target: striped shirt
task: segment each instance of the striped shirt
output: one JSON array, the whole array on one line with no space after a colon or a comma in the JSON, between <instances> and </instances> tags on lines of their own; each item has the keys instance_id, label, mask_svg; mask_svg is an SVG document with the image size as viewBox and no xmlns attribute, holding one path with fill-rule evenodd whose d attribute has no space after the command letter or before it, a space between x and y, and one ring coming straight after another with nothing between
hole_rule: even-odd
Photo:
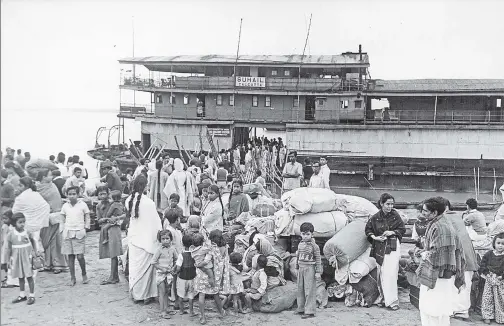
<instances>
[{"instance_id":1,"label":"striped shirt","mask_svg":"<svg viewBox=\"0 0 504 326\"><path fill-rule=\"evenodd\" d=\"M309 242L301 241L298 246L297 256L297 260L298 268L300 264L301 265L315 265L316 273L322 273L322 267L320 249L313 239Z\"/></svg>"}]
</instances>

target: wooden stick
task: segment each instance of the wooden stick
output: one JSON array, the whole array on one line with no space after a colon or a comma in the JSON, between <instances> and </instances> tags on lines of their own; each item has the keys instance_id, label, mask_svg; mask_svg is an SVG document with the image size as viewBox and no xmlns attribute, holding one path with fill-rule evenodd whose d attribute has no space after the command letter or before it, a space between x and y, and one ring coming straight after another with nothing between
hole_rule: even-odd
<instances>
[{"instance_id":1,"label":"wooden stick","mask_svg":"<svg viewBox=\"0 0 504 326\"><path fill-rule=\"evenodd\" d=\"M155 160L157 160L165 148L166 146L167 145L163 145L161 149L158 153L155 158Z\"/></svg>"},{"instance_id":2,"label":"wooden stick","mask_svg":"<svg viewBox=\"0 0 504 326\"><path fill-rule=\"evenodd\" d=\"M145 153L144 152L143 158L147 158L149 156L147 156L148 154L151 150L154 145L157 141L157 138L155 138L154 141Z\"/></svg>"},{"instance_id":3,"label":"wooden stick","mask_svg":"<svg viewBox=\"0 0 504 326\"><path fill-rule=\"evenodd\" d=\"M177 136L174 136L175 142L176 142L176 146L177 146L180 158L183 162L185 167L188 168L188 166L184 158L180 147L177 139Z\"/></svg>"}]
</instances>

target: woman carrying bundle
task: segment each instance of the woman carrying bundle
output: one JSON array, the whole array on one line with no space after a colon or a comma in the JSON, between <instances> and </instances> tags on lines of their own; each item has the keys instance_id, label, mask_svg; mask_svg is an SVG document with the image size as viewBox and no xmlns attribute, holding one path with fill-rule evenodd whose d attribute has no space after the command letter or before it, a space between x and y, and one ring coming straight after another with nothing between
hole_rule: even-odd
<instances>
[{"instance_id":1,"label":"woman carrying bundle","mask_svg":"<svg viewBox=\"0 0 504 326\"><path fill-rule=\"evenodd\" d=\"M398 310L399 306L397 282L399 267L399 261L401 257L400 243L405 232L405 226L398 212L393 208L394 204L394 198L389 194L385 193L381 195L379 202L380 211L371 217L366 224L365 233L369 241L372 245L370 256L375 258L378 264L378 272L381 288L381 292L385 306L392 310Z\"/></svg>"}]
</instances>

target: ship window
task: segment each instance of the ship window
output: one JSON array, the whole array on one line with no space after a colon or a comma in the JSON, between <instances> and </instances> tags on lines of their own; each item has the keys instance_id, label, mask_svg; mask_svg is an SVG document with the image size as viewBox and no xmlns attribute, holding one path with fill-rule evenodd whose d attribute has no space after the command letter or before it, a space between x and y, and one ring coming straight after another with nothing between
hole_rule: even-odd
<instances>
[{"instance_id":1,"label":"ship window","mask_svg":"<svg viewBox=\"0 0 504 326\"><path fill-rule=\"evenodd\" d=\"M319 99L318 101L318 105L321 106L325 105L324 104L324 100L323 99Z\"/></svg>"},{"instance_id":2,"label":"ship window","mask_svg":"<svg viewBox=\"0 0 504 326\"><path fill-rule=\"evenodd\" d=\"M176 104L176 99L175 95L171 95L170 98L170 102L169 100L170 104Z\"/></svg>"},{"instance_id":3,"label":"ship window","mask_svg":"<svg viewBox=\"0 0 504 326\"><path fill-rule=\"evenodd\" d=\"M271 73L272 76L277 76L277 70L272 70Z\"/></svg>"},{"instance_id":4,"label":"ship window","mask_svg":"<svg viewBox=\"0 0 504 326\"><path fill-rule=\"evenodd\" d=\"M362 108L362 102L361 100L357 100L354 102L355 108L359 109Z\"/></svg>"},{"instance_id":5,"label":"ship window","mask_svg":"<svg viewBox=\"0 0 504 326\"><path fill-rule=\"evenodd\" d=\"M185 95L184 96L184 105L188 105L189 103L189 95L187 94Z\"/></svg>"},{"instance_id":6,"label":"ship window","mask_svg":"<svg viewBox=\"0 0 504 326\"><path fill-rule=\"evenodd\" d=\"M222 95L217 95L216 104L216 105L221 106L222 104Z\"/></svg>"},{"instance_id":7,"label":"ship window","mask_svg":"<svg viewBox=\"0 0 504 326\"><path fill-rule=\"evenodd\" d=\"M299 99L296 97L294 97L293 100L293 107L299 107Z\"/></svg>"},{"instance_id":8,"label":"ship window","mask_svg":"<svg viewBox=\"0 0 504 326\"><path fill-rule=\"evenodd\" d=\"M284 72L284 76L287 77L291 76L290 75L290 70L285 70Z\"/></svg>"},{"instance_id":9,"label":"ship window","mask_svg":"<svg viewBox=\"0 0 504 326\"><path fill-rule=\"evenodd\" d=\"M344 108L348 108L349 106L349 102L348 100L345 100L341 101L341 107Z\"/></svg>"},{"instance_id":10,"label":"ship window","mask_svg":"<svg viewBox=\"0 0 504 326\"><path fill-rule=\"evenodd\" d=\"M271 96L266 96L265 99L265 107L270 107L271 105Z\"/></svg>"},{"instance_id":11,"label":"ship window","mask_svg":"<svg viewBox=\"0 0 504 326\"><path fill-rule=\"evenodd\" d=\"M258 105L258 96L253 96L252 99L252 105L253 107L257 107Z\"/></svg>"},{"instance_id":12,"label":"ship window","mask_svg":"<svg viewBox=\"0 0 504 326\"><path fill-rule=\"evenodd\" d=\"M496 101L496 106L497 108L501 108L502 106L502 99L498 98Z\"/></svg>"},{"instance_id":13,"label":"ship window","mask_svg":"<svg viewBox=\"0 0 504 326\"><path fill-rule=\"evenodd\" d=\"M161 94L157 94L156 97L156 103L162 103L162 96Z\"/></svg>"},{"instance_id":14,"label":"ship window","mask_svg":"<svg viewBox=\"0 0 504 326\"><path fill-rule=\"evenodd\" d=\"M234 100L234 95L230 95L229 98L229 104L230 106L234 106L235 98Z\"/></svg>"}]
</instances>

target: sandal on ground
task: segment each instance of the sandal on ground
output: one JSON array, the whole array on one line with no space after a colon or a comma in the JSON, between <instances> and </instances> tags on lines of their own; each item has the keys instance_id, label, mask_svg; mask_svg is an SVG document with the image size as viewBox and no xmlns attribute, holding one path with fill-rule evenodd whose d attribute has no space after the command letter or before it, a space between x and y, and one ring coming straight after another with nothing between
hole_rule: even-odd
<instances>
[{"instance_id":1,"label":"sandal on ground","mask_svg":"<svg viewBox=\"0 0 504 326\"><path fill-rule=\"evenodd\" d=\"M17 298L12 301L12 303L16 304L17 303L24 302L22 301L27 301L28 299L25 295L25 297L18 296Z\"/></svg>"},{"instance_id":2,"label":"sandal on ground","mask_svg":"<svg viewBox=\"0 0 504 326\"><path fill-rule=\"evenodd\" d=\"M313 314L304 314L300 317L303 319L313 318L316 316Z\"/></svg>"},{"instance_id":3,"label":"sandal on ground","mask_svg":"<svg viewBox=\"0 0 504 326\"><path fill-rule=\"evenodd\" d=\"M390 306L389 309L393 311L396 311L400 309L398 305L392 305L394 306Z\"/></svg>"},{"instance_id":4,"label":"sandal on ground","mask_svg":"<svg viewBox=\"0 0 504 326\"><path fill-rule=\"evenodd\" d=\"M54 269L56 270L53 270L53 274L58 274L62 273L62 270L58 269Z\"/></svg>"},{"instance_id":5,"label":"sandal on ground","mask_svg":"<svg viewBox=\"0 0 504 326\"><path fill-rule=\"evenodd\" d=\"M99 284L102 285L116 284L120 282L117 280L108 280L108 279L103 281Z\"/></svg>"},{"instance_id":6,"label":"sandal on ground","mask_svg":"<svg viewBox=\"0 0 504 326\"><path fill-rule=\"evenodd\" d=\"M27 301L27 305L31 305L35 303L35 298L33 297L29 297Z\"/></svg>"},{"instance_id":7,"label":"sandal on ground","mask_svg":"<svg viewBox=\"0 0 504 326\"><path fill-rule=\"evenodd\" d=\"M171 319L171 317L169 313L165 312L164 312L160 314L160 317L166 319Z\"/></svg>"}]
</instances>

